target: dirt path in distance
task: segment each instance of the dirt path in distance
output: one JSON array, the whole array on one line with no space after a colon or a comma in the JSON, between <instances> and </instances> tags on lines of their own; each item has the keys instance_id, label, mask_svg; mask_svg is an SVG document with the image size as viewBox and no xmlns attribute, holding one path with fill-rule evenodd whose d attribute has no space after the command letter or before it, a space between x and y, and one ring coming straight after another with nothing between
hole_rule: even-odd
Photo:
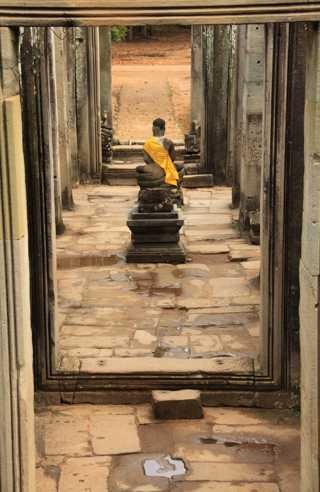
<instances>
[{"instance_id":1,"label":"dirt path in distance","mask_svg":"<svg viewBox=\"0 0 320 492\"><path fill-rule=\"evenodd\" d=\"M112 71L113 81L113 124L116 137L122 142L144 140L150 136L152 120L157 117L163 117L167 123L167 135L177 141L183 141L185 133L189 131L190 121L190 30L175 26L166 26L166 29L153 28L152 38L147 40L142 39L117 43L113 43L113 67Z\"/></svg>"}]
</instances>

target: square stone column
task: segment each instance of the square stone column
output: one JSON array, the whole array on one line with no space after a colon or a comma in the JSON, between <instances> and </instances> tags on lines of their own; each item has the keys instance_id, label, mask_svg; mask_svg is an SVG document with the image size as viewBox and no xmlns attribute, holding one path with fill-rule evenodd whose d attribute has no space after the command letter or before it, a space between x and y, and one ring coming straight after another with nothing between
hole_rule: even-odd
<instances>
[{"instance_id":1,"label":"square stone column","mask_svg":"<svg viewBox=\"0 0 320 492\"><path fill-rule=\"evenodd\" d=\"M35 455L33 370L31 325L30 314L29 269L27 209L20 95L18 57L18 31L0 27L0 212L0 394L0 492L32 492L36 491L35 476Z\"/></svg>"},{"instance_id":2,"label":"square stone column","mask_svg":"<svg viewBox=\"0 0 320 492\"><path fill-rule=\"evenodd\" d=\"M72 119L70 115L70 110L72 106L72 92L69 85L73 83L67 79L72 79L72 74L69 73L70 65L68 58L68 54L70 41L70 35L67 34L69 28L50 28L54 35L54 64L52 76L56 78L57 115L58 119L57 123L58 131L60 174L62 205L64 209L72 210L73 206L72 186L73 182L73 163L74 155L72 155L72 149L74 152L73 137L74 133L71 129L75 127L75 120L72 126Z\"/></svg>"},{"instance_id":3,"label":"square stone column","mask_svg":"<svg viewBox=\"0 0 320 492\"><path fill-rule=\"evenodd\" d=\"M240 126L240 144L241 152L239 156L240 178L240 227L244 230L251 230L252 214L256 215L260 210L261 171L263 156L263 121L265 90L264 78L265 74L265 30L264 25L253 24L245 26L241 33L244 37L243 43L241 43L243 50L243 57L240 58L240 64L244 64L240 69L242 80L240 85L242 90L239 95L238 104L242 106ZM255 241L259 242L259 234Z\"/></svg>"},{"instance_id":4,"label":"square stone column","mask_svg":"<svg viewBox=\"0 0 320 492\"><path fill-rule=\"evenodd\" d=\"M107 119L107 124L109 128L112 128L112 58L112 52L111 29L110 27L99 27L99 41L100 63L100 106L101 116L106 115Z\"/></svg>"},{"instance_id":5,"label":"square stone column","mask_svg":"<svg viewBox=\"0 0 320 492\"><path fill-rule=\"evenodd\" d=\"M202 83L203 79L202 68L202 25L192 25L191 28L191 112L190 131L192 128L192 123L194 122L201 123L202 111Z\"/></svg>"},{"instance_id":6,"label":"square stone column","mask_svg":"<svg viewBox=\"0 0 320 492\"><path fill-rule=\"evenodd\" d=\"M215 184L226 184L227 150L227 135L228 101L229 63L231 51L231 26L217 25L204 25L202 28L202 68L203 72L202 95L201 146L201 172L213 174Z\"/></svg>"},{"instance_id":7,"label":"square stone column","mask_svg":"<svg viewBox=\"0 0 320 492\"><path fill-rule=\"evenodd\" d=\"M302 250L300 266L300 289L301 293L300 308L301 383L301 492L318 492L320 487L320 341L319 305L320 297L320 163L320 23L315 23L308 26L306 66L305 142L304 163L305 161L304 178L303 219L302 228Z\"/></svg>"},{"instance_id":8,"label":"square stone column","mask_svg":"<svg viewBox=\"0 0 320 492\"><path fill-rule=\"evenodd\" d=\"M90 27L88 28L76 28L76 41L77 45L76 54L76 93L77 115L78 147L78 154L80 173L80 180L82 183L89 182L93 179L100 179L102 162L101 147L100 87L100 66L99 43L99 28Z\"/></svg>"}]
</instances>

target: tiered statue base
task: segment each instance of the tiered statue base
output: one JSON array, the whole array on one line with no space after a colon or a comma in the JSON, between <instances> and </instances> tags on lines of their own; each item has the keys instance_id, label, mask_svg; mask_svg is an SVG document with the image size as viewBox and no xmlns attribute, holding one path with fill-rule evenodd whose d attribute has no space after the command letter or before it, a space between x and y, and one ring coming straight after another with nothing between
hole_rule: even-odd
<instances>
[{"instance_id":1,"label":"tiered statue base","mask_svg":"<svg viewBox=\"0 0 320 492\"><path fill-rule=\"evenodd\" d=\"M128 263L169 263L174 264L185 263L186 259L185 253L183 248L179 242L179 232L184 222L179 213L175 211L167 212L139 212L137 208L130 212L127 224L131 232L131 238L132 242L127 251L126 259Z\"/></svg>"}]
</instances>

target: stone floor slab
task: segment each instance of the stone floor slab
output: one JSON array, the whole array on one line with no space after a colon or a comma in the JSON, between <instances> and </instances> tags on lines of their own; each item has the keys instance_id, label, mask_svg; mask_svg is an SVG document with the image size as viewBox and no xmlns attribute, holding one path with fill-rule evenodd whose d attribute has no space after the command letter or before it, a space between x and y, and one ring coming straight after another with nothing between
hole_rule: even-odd
<instances>
[{"instance_id":1,"label":"stone floor slab","mask_svg":"<svg viewBox=\"0 0 320 492\"><path fill-rule=\"evenodd\" d=\"M241 353L255 356L259 349L259 330L242 330L238 333L226 333L231 339L226 340L217 339L220 335L209 330L213 325L236 330L238 325L234 322L229 323L230 313L254 312L260 304L259 287L252 276L257 274L258 257L241 262L232 262L228 256L229 251L259 256L259 247L250 245L241 236L232 219L239 213L228 208L231 201L231 187L185 190L185 196L183 240L189 249L188 263L181 265L156 264L126 265L124 257L128 235L126 223L128 210L134 205L138 190L135 186L110 187L102 185L82 185L74 190L75 210L64 212L67 233L57 238L59 301L59 320L60 330L57 342L60 369L103 372L119 366L119 359L134 360L127 368L138 365L139 370L144 359L146 369L150 368L150 358L161 359L162 368L172 366L163 359L174 359L178 361L186 361L185 369L190 368L189 359L210 358L220 350L227 351L236 356ZM211 325L198 323L191 325L184 322L191 311L207 309L215 310L225 319ZM188 335L212 337L207 351ZM161 354L159 347L165 347L165 353ZM155 361L152 366L158 367L159 362ZM135 166L137 161L132 161L130 165ZM116 360L111 366L109 359Z\"/></svg>"},{"instance_id":2,"label":"stone floor slab","mask_svg":"<svg viewBox=\"0 0 320 492\"><path fill-rule=\"evenodd\" d=\"M109 469L111 462L110 458L102 457L91 457L89 458L78 458L70 459L61 465L61 476L59 482L58 492L108 492L108 481Z\"/></svg>"},{"instance_id":3,"label":"stone floor slab","mask_svg":"<svg viewBox=\"0 0 320 492\"><path fill-rule=\"evenodd\" d=\"M104 415L96 414L91 415L89 428L92 441L93 452L98 455L114 455L128 453L135 453L141 451L141 447L137 430L136 420L134 416L128 415L112 415L107 418Z\"/></svg>"}]
</instances>

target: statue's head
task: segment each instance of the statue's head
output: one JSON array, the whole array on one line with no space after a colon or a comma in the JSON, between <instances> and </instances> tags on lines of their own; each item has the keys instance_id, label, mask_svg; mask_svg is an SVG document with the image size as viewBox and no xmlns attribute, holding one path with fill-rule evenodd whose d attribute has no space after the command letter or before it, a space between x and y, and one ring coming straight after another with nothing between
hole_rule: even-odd
<instances>
[{"instance_id":1,"label":"statue's head","mask_svg":"<svg viewBox=\"0 0 320 492\"><path fill-rule=\"evenodd\" d=\"M152 126L153 135L159 137L164 135L165 133L165 120L161 118L158 118L153 121L153 128Z\"/></svg>"}]
</instances>

